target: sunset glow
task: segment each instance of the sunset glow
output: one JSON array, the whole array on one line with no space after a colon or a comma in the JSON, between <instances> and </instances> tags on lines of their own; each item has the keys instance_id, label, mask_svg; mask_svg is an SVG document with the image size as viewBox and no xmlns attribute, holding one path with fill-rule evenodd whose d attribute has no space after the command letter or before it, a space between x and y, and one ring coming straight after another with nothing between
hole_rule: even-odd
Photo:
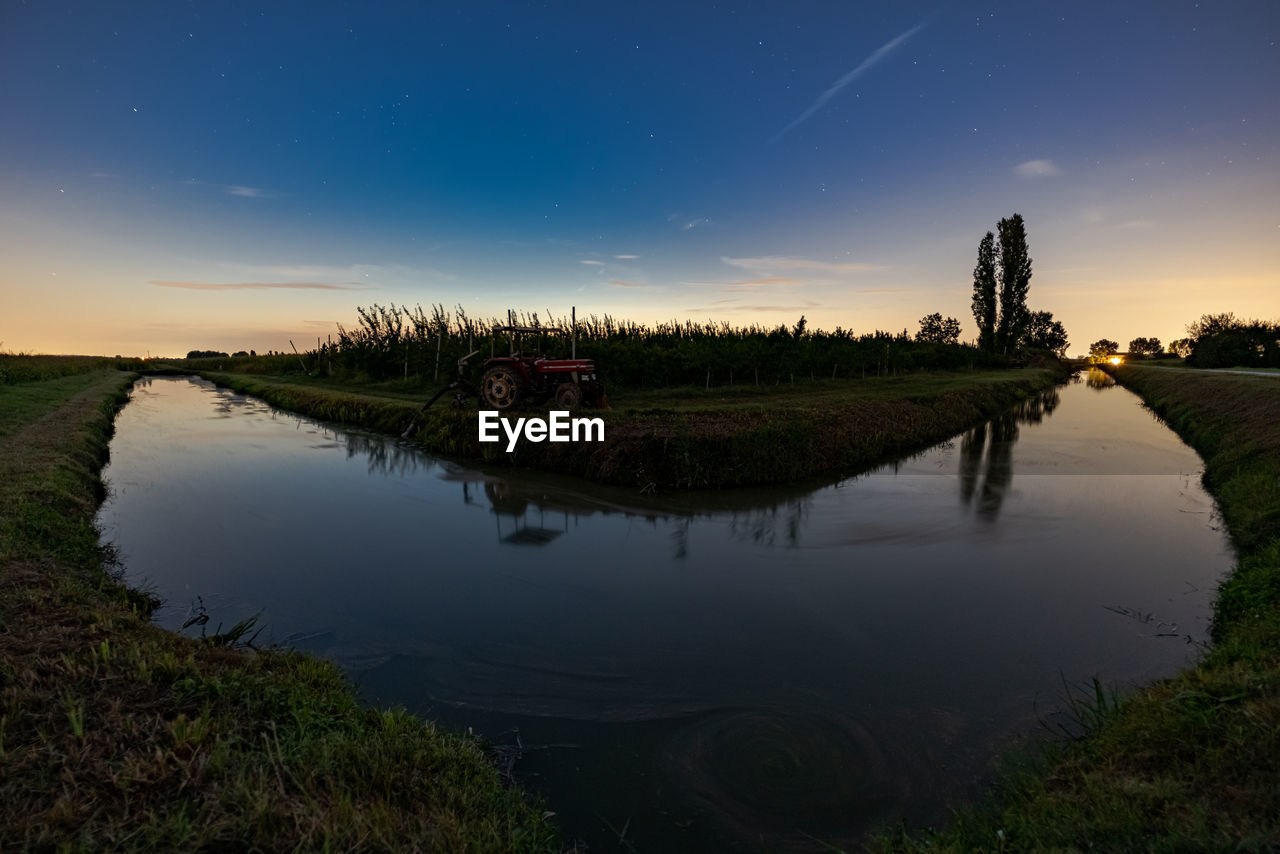
<instances>
[{"instance_id":1,"label":"sunset glow","mask_svg":"<svg viewBox=\"0 0 1280 854\"><path fill-rule=\"evenodd\" d=\"M1273 3L1163 7L1148 15L1100 3L1066 8L1020 4L597 7L457 6L154 6L127 14L107 4L9 5L0 34L0 100L8 132L0 136L0 350L178 356L193 348L280 350L327 335L369 303L463 305L471 315L500 316L508 309L606 314L647 322L682 318L775 326L806 316L810 328L899 331L934 311L960 319L965 341L977 335L968 304L976 249L984 232L1015 211L1025 216L1034 271L1028 304L1063 321L1076 354L1100 337L1177 339L1200 314L1226 311L1273 320L1280 312L1280 171L1274 83L1280 76L1280 12Z\"/></svg>"}]
</instances>

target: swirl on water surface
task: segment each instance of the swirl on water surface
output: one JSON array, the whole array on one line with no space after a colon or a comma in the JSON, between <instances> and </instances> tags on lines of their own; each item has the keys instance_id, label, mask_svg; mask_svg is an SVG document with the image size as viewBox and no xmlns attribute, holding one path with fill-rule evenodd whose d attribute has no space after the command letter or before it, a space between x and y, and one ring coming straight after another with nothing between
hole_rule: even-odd
<instances>
[{"instance_id":1,"label":"swirl on water surface","mask_svg":"<svg viewBox=\"0 0 1280 854\"><path fill-rule=\"evenodd\" d=\"M837 712L796 709L743 708L721 710L699 717L671 737L664 752L672 785L728 835L743 838L755 836L764 828L787 837L799 832L816 835L839 834L862 824L872 815L880 814L904 797L907 782L887 761L874 735L861 723Z\"/></svg>"}]
</instances>

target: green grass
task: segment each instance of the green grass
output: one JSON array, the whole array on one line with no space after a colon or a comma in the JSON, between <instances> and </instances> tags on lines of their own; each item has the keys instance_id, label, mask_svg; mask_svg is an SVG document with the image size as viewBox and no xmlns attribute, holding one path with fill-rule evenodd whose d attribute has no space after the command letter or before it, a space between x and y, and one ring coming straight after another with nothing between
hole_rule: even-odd
<instances>
[{"instance_id":1,"label":"green grass","mask_svg":"<svg viewBox=\"0 0 1280 854\"><path fill-rule=\"evenodd\" d=\"M55 356L0 353L0 386L31 382L39 382L60 377L86 373L112 367L125 370L136 369L145 364L139 359L133 358L86 356Z\"/></svg>"},{"instance_id":2,"label":"green grass","mask_svg":"<svg viewBox=\"0 0 1280 854\"><path fill-rule=\"evenodd\" d=\"M1189 364L1183 359L1164 359L1162 360L1140 360L1125 362L1128 366L1144 368L1148 367L1181 369L1189 371L1196 371L1211 370L1221 372L1246 371L1280 376L1280 368L1241 366L1222 368L1198 368Z\"/></svg>"},{"instance_id":3,"label":"green grass","mask_svg":"<svg viewBox=\"0 0 1280 854\"><path fill-rule=\"evenodd\" d=\"M1205 486L1214 496L1239 555L1238 564L1219 587L1213 619L1213 645L1197 666L1087 717L1093 724L1086 738L1054 748L1038 763L1013 768L986 805L961 811L944 833L897 831L878 840L876 850L914 852L1027 851L1276 851L1280 846L1280 385L1271 377L1166 370L1126 364L1111 370L1119 381L1134 391L1205 459Z\"/></svg>"},{"instance_id":4,"label":"green grass","mask_svg":"<svg viewBox=\"0 0 1280 854\"><path fill-rule=\"evenodd\" d=\"M319 380L202 372L206 378L280 407L316 418L396 434L415 421L414 439L429 452L460 459L554 471L645 490L710 488L791 481L817 475L844 474L866 469L892 456L908 453L941 441L1053 385L1063 375L1047 367L983 372L935 372L852 380L822 380L780 384L632 391L613 396L609 410L584 409L582 414L605 419L605 442L588 444L521 443L511 455L503 445L478 442L475 402L458 411L438 402L424 417L414 419L424 397L396 389L329 384ZM535 409L511 414L536 414Z\"/></svg>"},{"instance_id":5,"label":"green grass","mask_svg":"<svg viewBox=\"0 0 1280 854\"><path fill-rule=\"evenodd\" d=\"M440 731L405 712L363 709L334 665L291 652L236 649L163 631L148 622L154 601L117 583L93 522L114 412L126 399L129 374L100 370L0 388L0 753L0 851L556 851L555 833L539 811L518 792L506 789L475 739Z\"/></svg>"}]
</instances>

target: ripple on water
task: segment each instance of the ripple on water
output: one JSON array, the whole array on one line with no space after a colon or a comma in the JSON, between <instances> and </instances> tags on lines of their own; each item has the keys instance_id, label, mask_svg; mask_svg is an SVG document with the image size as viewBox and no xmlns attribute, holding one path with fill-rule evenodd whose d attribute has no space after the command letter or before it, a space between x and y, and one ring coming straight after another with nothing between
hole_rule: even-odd
<instances>
[{"instance_id":1,"label":"ripple on water","mask_svg":"<svg viewBox=\"0 0 1280 854\"><path fill-rule=\"evenodd\" d=\"M745 708L720 710L698 718L671 736L664 755L673 787L729 836L756 839L765 827L775 835L813 834L845 835L905 799L907 778L888 763L876 737L861 723L839 712L796 709Z\"/></svg>"}]
</instances>

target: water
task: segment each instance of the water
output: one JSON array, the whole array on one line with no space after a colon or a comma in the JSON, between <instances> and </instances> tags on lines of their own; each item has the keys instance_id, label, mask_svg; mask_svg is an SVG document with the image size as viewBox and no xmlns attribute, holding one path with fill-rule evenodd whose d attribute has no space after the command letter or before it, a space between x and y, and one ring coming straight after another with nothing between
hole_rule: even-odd
<instances>
[{"instance_id":1,"label":"water","mask_svg":"<svg viewBox=\"0 0 1280 854\"><path fill-rule=\"evenodd\" d=\"M130 582L154 590L168 603L156 620L175 629L194 613L208 614L207 632L259 613L262 643L287 643L340 662L373 704L401 704L454 728L471 728L502 747L503 764L524 786L545 797L569 839L585 839L596 851L823 850L824 842L851 848L868 829L889 821L936 822L989 778L995 756L1037 734L1072 728L1064 697L1095 677L1121 690L1173 673L1193 660L1205 641L1213 589L1232 559L1200 480L1199 459L1125 391L1098 373L921 454L854 479L656 498L545 474L478 471L428 457L395 439L335 429L193 379L142 380L118 420L106 476L112 493L99 518L106 538L122 548Z\"/></svg>"}]
</instances>

